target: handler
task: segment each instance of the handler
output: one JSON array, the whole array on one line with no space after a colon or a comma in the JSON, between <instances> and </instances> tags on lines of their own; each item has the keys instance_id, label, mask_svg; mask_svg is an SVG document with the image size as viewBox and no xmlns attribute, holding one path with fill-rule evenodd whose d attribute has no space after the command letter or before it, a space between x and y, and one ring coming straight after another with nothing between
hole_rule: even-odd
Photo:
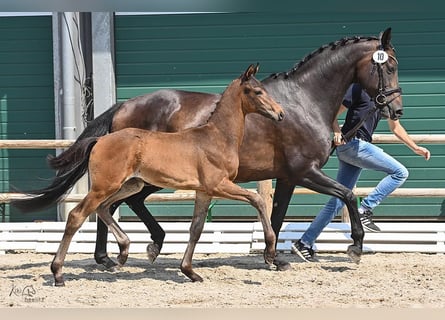
<instances>
[{"instance_id":1,"label":"handler","mask_svg":"<svg viewBox=\"0 0 445 320\"><path fill-rule=\"evenodd\" d=\"M368 94L363 90L359 84L353 84L349 88L345 96L336 119L333 124L334 138L339 165L337 176L337 181L352 190L355 186L363 169L367 169L384 172L386 175L369 195L362 200L359 209L360 219L364 229L373 232L380 232L379 228L372 220L373 214L372 210L376 207L391 193L405 182L409 174L405 166L388 154L382 149L372 144L372 135L382 117L382 112L369 113L369 109L374 109L374 103ZM317 261L313 247L315 241L323 230L344 206L343 201L333 196L315 218L309 227L300 239L292 245L292 252L298 254L305 262L312 262ZM399 121L388 118L389 127L396 137L409 147L412 151L428 160L430 159L430 151L426 148L417 145L408 134ZM365 119L354 136L347 141L342 138L362 120ZM338 115L347 110L345 122L341 129L338 122Z\"/></svg>"}]
</instances>

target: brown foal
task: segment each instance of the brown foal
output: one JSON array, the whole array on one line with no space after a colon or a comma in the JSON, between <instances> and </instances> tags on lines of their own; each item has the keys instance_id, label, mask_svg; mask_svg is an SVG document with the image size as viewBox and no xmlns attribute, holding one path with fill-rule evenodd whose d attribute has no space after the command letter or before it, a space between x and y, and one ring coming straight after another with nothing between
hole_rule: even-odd
<instances>
[{"instance_id":1,"label":"brown foal","mask_svg":"<svg viewBox=\"0 0 445 320\"><path fill-rule=\"evenodd\" d=\"M92 150L88 162L91 184L90 192L69 214L64 234L57 252L51 264L56 286L64 286L62 267L72 238L89 215L96 211L114 235L118 243L120 251L118 261L121 265L126 262L129 250L129 238L109 213L110 204L139 192L147 183L164 188L196 190L196 197L188 244L181 263L181 271L193 281L204 281L192 268L192 256L203 229L209 205L213 196L248 202L257 209L263 226L266 248L264 253L265 263L272 264L275 257L275 236L266 213L265 203L259 195L242 188L233 182L237 174L239 162L238 152L243 139L245 116L249 113L256 113L277 121L283 120L284 111L266 92L261 83L254 77L259 67L251 65L240 77L234 80L225 90L215 110L205 125L175 133L163 133L131 128L121 130L99 138L87 138L78 151L82 153Z\"/></svg>"}]
</instances>

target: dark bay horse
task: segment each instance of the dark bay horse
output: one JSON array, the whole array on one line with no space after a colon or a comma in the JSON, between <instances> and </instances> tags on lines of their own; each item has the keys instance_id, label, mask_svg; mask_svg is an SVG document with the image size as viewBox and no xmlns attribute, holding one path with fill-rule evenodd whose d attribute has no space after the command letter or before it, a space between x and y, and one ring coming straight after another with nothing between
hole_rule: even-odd
<instances>
[{"instance_id":1,"label":"dark bay horse","mask_svg":"<svg viewBox=\"0 0 445 320\"><path fill-rule=\"evenodd\" d=\"M361 255L364 233L359 220L355 197L351 191L328 176L321 169L328 160L331 143L331 125L337 113L344 94L351 83L358 82L377 102L378 108L388 108L393 119L402 116L402 100L398 80L397 61L391 41L391 29L389 28L376 37L358 37L344 38L321 47L305 57L289 71L271 75L262 81L269 94L281 104L286 113L286 118L279 126L256 115L249 115L246 119L245 135L240 151L240 165L235 182L259 181L276 178L276 184L271 222L277 238L295 186L299 185L330 196L337 196L345 202L350 215L353 244L348 249L348 255L358 261ZM176 131L206 123L221 95L173 90L161 90L150 94L134 98L114 106L92 121L79 137L73 146L89 136L99 136L128 127L135 127L161 131ZM162 246L165 233L144 205L144 198L161 188L148 185L138 194L115 203L113 208L125 201L147 226L154 242L147 247L151 261L155 258ZM107 228L98 218L98 235L95 256L97 262L111 268L115 263L106 255ZM70 147L59 156L49 160L50 165L58 170L57 176L62 177L73 164L64 160L64 153L70 152ZM372 56L378 51L384 51L390 58L385 62L376 62ZM280 270L290 266L276 257L275 263ZM44 194L41 201L35 208L43 207L47 201Z\"/></svg>"},{"instance_id":2,"label":"dark bay horse","mask_svg":"<svg viewBox=\"0 0 445 320\"><path fill-rule=\"evenodd\" d=\"M128 128L100 137L91 137L76 145L68 160L74 161L78 159L75 155L90 155L82 158L71 172L73 179L80 178L88 169L92 186L86 196L69 214L64 234L51 266L56 286L64 286L62 268L71 239L89 215L95 211L113 233L118 243L120 251L118 261L122 266L128 258L129 239L109 213L109 208L114 202L141 191L146 183L166 188L196 190L196 196L194 212L190 228L190 237L181 265L182 272L193 281L203 281L201 277L192 270L192 258L196 244L200 238L209 206L213 196L248 202L258 210L260 219L263 225L266 246L264 259L267 263L272 264L275 257L275 236L268 217L264 200L260 195L242 188L233 182L238 170L238 155L244 132L245 115L255 113L270 119L281 121L284 115L283 108L268 96L261 83L254 77L259 67L251 65L243 74L226 88L208 121L205 125L174 133L157 132L134 128ZM67 191L63 181L58 181L58 187ZM15 205L29 205L24 202Z\"/></svg>"}]
</instances>

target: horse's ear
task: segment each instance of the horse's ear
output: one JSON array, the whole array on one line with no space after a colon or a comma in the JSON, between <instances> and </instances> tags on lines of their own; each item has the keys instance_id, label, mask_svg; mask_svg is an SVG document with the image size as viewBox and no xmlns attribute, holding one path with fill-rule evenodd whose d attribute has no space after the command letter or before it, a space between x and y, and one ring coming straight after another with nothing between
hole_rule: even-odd
<instances>
[{"instance_id":1,"label":"horse's ear","mask_svg":"<svg viewBox=\"0 0 445 320\"><path fill-rule=\"evenodd\" d=\"M255 67L255 70L253 75L257 75L256 74L259 70L259 63L257 63Z\"/></svg>"},{"instance_id":2,"label":"horse's ear","mask_svg":"<svg viewBox=\"0 0 445 320\"><path fill-rule=\"evenodd\" d=\"M390 43L391 39L391 29L390 27L385 30L385 31L381 33L379 39L380 37L380 42L382 49L387 49L391 47Z\"/></svg>"},{"instance_id":3,"label":"horse's ear","mask_svg":"<svg viewBox=\"0 0 445 320\"><path fill-rule=\"evenodd\" d=\"M258 65L256 66L255 67L252 63L241 76L240 78L242 83L243 82L247 81L252 77L250 76L255 75Z\"/></svg>"}]
</instances>

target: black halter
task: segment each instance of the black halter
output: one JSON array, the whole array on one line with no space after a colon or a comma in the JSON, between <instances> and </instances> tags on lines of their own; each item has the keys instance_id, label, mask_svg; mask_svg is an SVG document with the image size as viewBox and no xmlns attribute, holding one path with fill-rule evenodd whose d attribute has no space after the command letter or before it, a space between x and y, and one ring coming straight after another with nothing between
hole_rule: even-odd
<instances>
[{"instance_id":1,"label":"black halter","mask_svg":"<svg viewBox=\"0 0 445 320\"><path fill-rule=\"evenodd\" d=\"M371 71L371 75L375 72L375 68L377 68L378 76L379 77L378 92L376 96L372 99L374 102L374 107L370 108L367 114L350 130L346 134L342 134L343 141L349 142L352 137L354 137L357 131L361 126L372 114L378 110L383 110L384 106L389 108L389 104L402 94L402 90L401 87L390 89L386 89L385 83L383 75L383 65L387 62L379 63L372 60L373 68ZM330 154L331 156L336 148L333 140L331 146ZM396 93L400 93L388 101L387 97L392 95ZM383 46L379 46L378 50L383 50ZM390 57L394 59L394 57Z\"/></svg>"},{"instance_id":2,"label":"black halter","mask_svg":"<svg viewBox=\"0 0 445 320\"><path fill-rule=\"evenodd\" d=\"M372 60L374 65L370 75L374 74L375 68L377 68L378 76L379 78L378 91L377 95L373 98L375 105L378 109L382 109L385 107L389 107L389 104L402 94L402 90L401 87L389 89L386 89L386 87L383 75L383 65L388 62L379 63ZM392 95L396 93L400 93L388 101L387 97ZM383 46L379 46L378 50L383 50ZM395 59L394 57L390 56L388 57Z\"/></svg>"}]
</instances>

